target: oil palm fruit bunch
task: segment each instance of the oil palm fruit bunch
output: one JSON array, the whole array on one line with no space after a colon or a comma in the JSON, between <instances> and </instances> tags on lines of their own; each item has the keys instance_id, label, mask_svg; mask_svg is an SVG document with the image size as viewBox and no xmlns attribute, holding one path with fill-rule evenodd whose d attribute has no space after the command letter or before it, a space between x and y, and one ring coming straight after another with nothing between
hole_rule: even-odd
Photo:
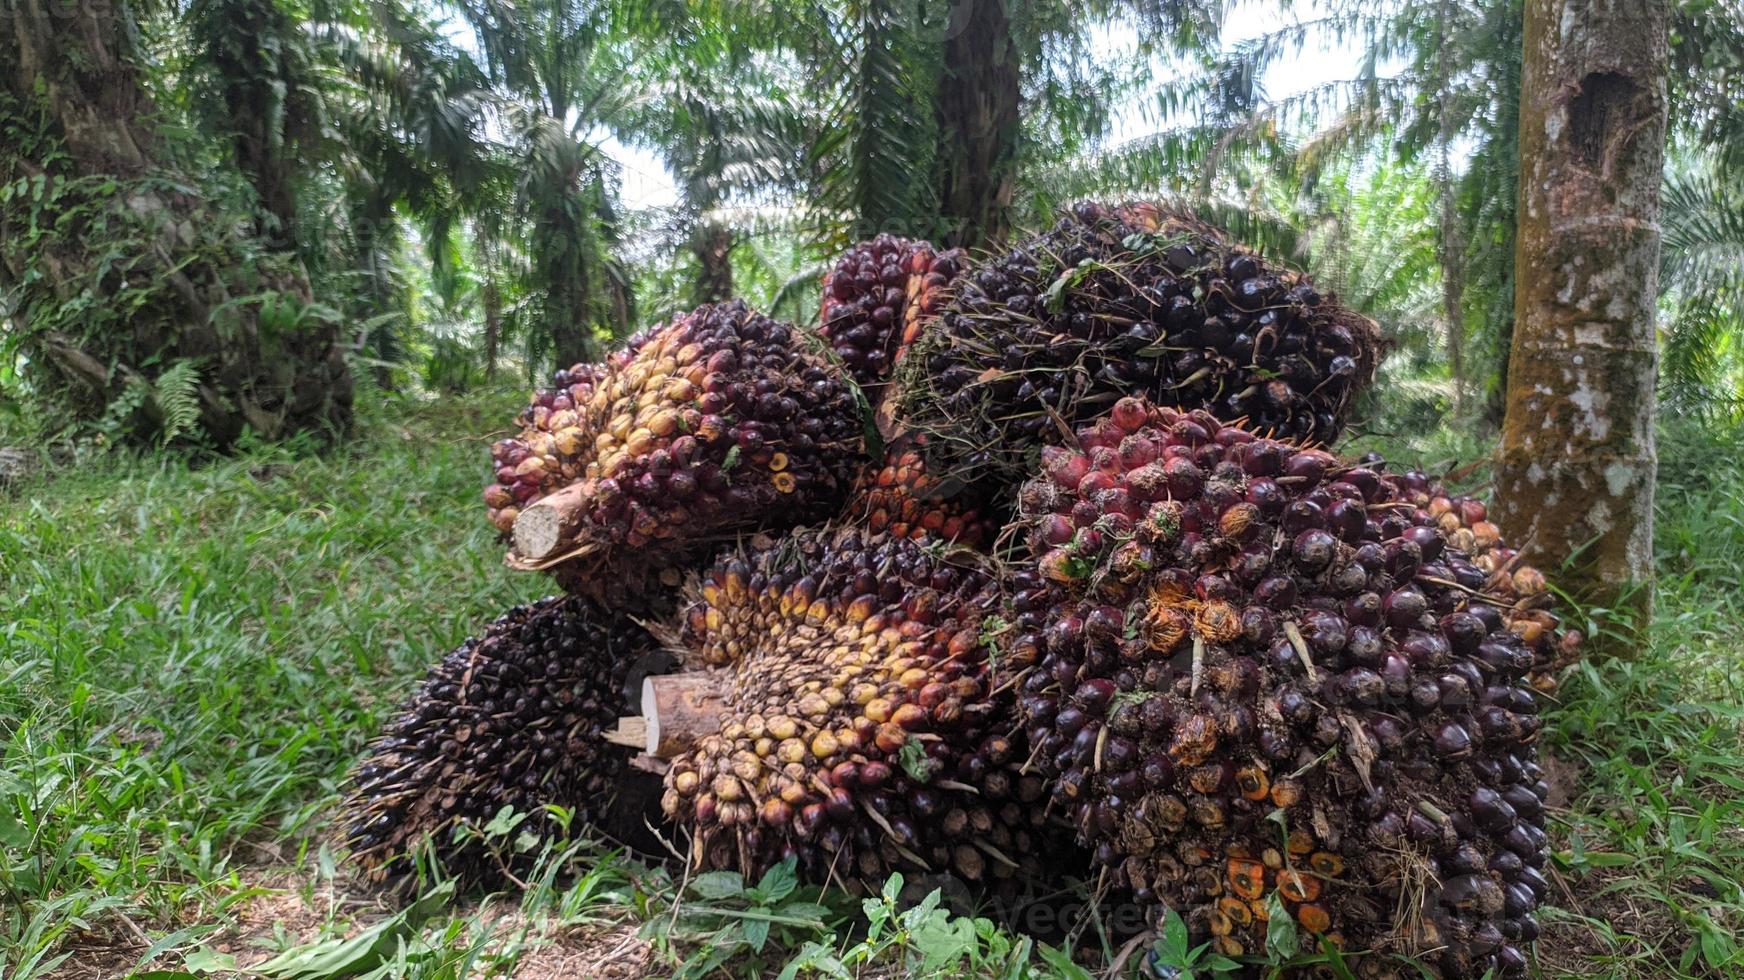
<instances>
[{"instance_id":1,"label":"oil palm fruit bunch","mask_svg":"<svg viewBox=\"0 0 1744 980\"><path fill-rule=\"evenodd\" d=\"M1224 420L1247 419L1255 429L1298 441L1332 441L1340 432L1356 394L1372 380L1381 349L1375 324L1324 296L1301 274L1273 267L1203 223L1153 204L1080 204L1049 231L963 274L932 330L919 340L899 374L898 421L936 437L932 448L967 476L990 468L1007 478L1020 479L1038 444L1057 440L1062 428L1095 419L1125 394L1144 396L1158 404L1207 409Z\"/></svg>"},{"instance_id":2,"label":"oil palm fruit bunch","mask_svg":"<svg viewBox=\"0 0 1744 980\"><path fill-rule=\"evenodd\" d=\"M521 428L519 435L498 440L490 447L494 480L483 492L489 521L505 535L511 530L521 508L567 480L573 480L580 472L572 466L565 474L557 451L556 434L561 431L572 433L564 439L567 446L580 417L578 407L588 403L603 365L578 364L555 373L552 387L537 389L516 421ZM632 347L613 356L622 359Z\"/></svg>"},{"instance_id":3,"label":"oil palm fruit bunch","mask_svg":"<svg viewBox=\"0 0 1744 980\"><path fill-rule=\"evenodd\" d=\"M605 818L629 752L604 741L602 733L629 711L622 685L629 665L658 646L653 638L630 619L601 613L580 597L554 597L511 609L436 665L374 743L353 775L353 790L343 805L345 833L352 854L373 881L399 877L410 870L408 854L421 840L430 837L450 870L491 880L501 871L480 839L455 834L461 826L483 827L506 805L529 815L520 830L555 836L561 828L542 807L555 803L572 811L576 826Z\"/></svg>"},{"instance_id":4,"label":"oil palm fruit bunch","mask_svg":"<svg viewBox=\"0 0 1744 980\"><path fill-rule=\"evenodd\" d=\"M1207 411L1182 412L1127 398L1077 436L1078 448L1045 450L1042 473L1020 491L1020 505L1038 571L1068 595L1049 616L1036 669L1025 678L1019 709L1037 760L1086 845L1141 900L1176 910L1197 934L1228 955L1263 951L1269 916L1283 915L1345 950L1428 955L1451 977L1523 972L1522 946L1539 932L1531 913L1545 896L1544 784L1536 761L1537 705L1523 679L1534 657L1484 587L1488 577L1428 515L1373 469L1221 422Z\"/></svg>"},{"instance_id":5,"label":"oil palm fruit bunch","mask_svg":"<svg viewBox=\"0 0 1744 980\"><path fill-rule=\"evenodd\" d=\"M872 385L887 381L898 360L943 303L947 288L960 272L965 260L961 248L938 252L930 243L883 233L870 241L859 242L840 257L825 275L819 329L859 384Z\"/></svg>"},{"instance_id":6,"label":"oil palm fruit bunch","mask_svg":"<svg viewBox=\"0 0 1744 980\"><path fill-rule=\"evenodd\" d=\"M638 563L660 563L704 539L752 528L785 525L808 515L832 510L846 493L860 459L862 424L853 385L823 353L811 351L795 328L761 315L737 300L700 307L638 336L602 366L569 371L567 393L535 405L521 439L528 454L513 470L545 475L535 491L509 490L510 507L522 508L561 487L580 486L581 511L574 544L599 556L621 546L633 550ZM501 466L497 484L487 491L490 504L503 502Z\"/></svg>"},{"instance_id":7,"label":"oil palm fruit bunch","mask_svg":"<svg viewBox=\"0 0 1744 980\"><path fill-rule=\"evenodd\" d=\"M989 508L981 493L954 480L937 476L929 467L920 443L924 440L904 437L888 446L881 466L869 467L859 479L844 513L845 520L861 523L870 530L919 541L934 539L984 551L992 543L1001 522L989 514Z\"/></svg>"},{"instance_id":8,"label":"oil palm fruit bunch","mask_svg":"<svg viewBox=\"0 0 1744 980\"><path fill-rule=\"evenodd\" d=\"M665 812L692 836L692 858L699 866L755 873L793 854L809 877L877 888L891 869L949 871L971 880L1008 880L1046 854L1045 786L1038 775L1020 772L1027 755L1016 736L1008 675L1022 657L989 659L983 631L1002 608L999 589L987 570L904 539L853 528L801 530L770 549L729 553L700 577L684 615L684 639L695 660L729 674L728 711L719 729L673 760L666 777ZM1030 602L1035 629L1043 606Z\"/></svg>"},{"instance_id":9,"label":"oil palm fruit bunch","mask_svg":"<svg viewBox=\"0 0 1744 980\"><path fill-rule=\"evenodd\" d=\"M1535 690L1549 694L1557 688L1556 670L1578 660L1583 636L1578 630L1565 630L1553 609L1554 599L1546 576L1539 569L1521 562L1518 550L1508 545L1498 526L1489 520L1486 503L1472 496L1450 493L1419 470L1383 476L1399 497L1416 505L1446 536L1451 547L1469 556L1472 563L1486 575L1484 591L1506 603L1501 610L1504 620L1534 655L1534 664L1528 680ZM1380 468L1385 464L1376 457L1370 464Z\"/></svg>"}]
</instances>

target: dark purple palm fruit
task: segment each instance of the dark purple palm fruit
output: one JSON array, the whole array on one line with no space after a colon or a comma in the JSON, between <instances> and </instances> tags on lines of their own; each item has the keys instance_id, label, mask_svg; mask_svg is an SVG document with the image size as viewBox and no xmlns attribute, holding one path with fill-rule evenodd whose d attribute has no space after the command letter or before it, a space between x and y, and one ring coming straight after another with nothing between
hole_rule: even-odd
<instances>
[{"instance_id":1,"label":"dark purple palm fruit","mask_svg":"<svg viewBox=\"0 0 1744 980\"><path fill-rule=\"evenodd\" d=\"M1221 419L1247 419L1254 429L1299 442L1332 441L1341 430L1355 397L1371 381L1382 349L1375 324L1320 294L1301 274L1271 266L1198 219L1148 203L1113 207L1082 203L1049 231L965 272L936 322L899 375L898 422L936 436L933 451L948 456L954 473L972 479L987 469L1017 480L1036 446L1058 440L1061 424L1076 425L1098 417L1123 395L1140 395L1160 404L1206 409Z\"/></svg>"},{"instance_id":2,"label":"dark purple palm fruit","mask_svg":"<svg viewBox=\"0 0 1744 980\"><path fill-rule=\"evenodd\" d=\"M1503 619L1533 653L1534 665L1528 681L1539 693L1553 693L1557 686L1556 672L1579 659L1583 635L1577 630L1565 629L1554 610L1555 599L1544 573L1522 562L1518 551L1507 543L1497 525L1489 520L1485 502L1468 495L1452 494L1421 472L1385 473L1385 462L1375 455L1373 464L1397 495L1419 507L1418 524L1430 520L1446 537L1450 548L1464 556L1462 561L1444 561L1446 573L1468 587L1477 586L1505 601L1498 609Z\"/></svg>"},{"instance_id":3,"label":"dark purple palm fruit","mask_svg":"<svg viewBox=\"0 0 1744 980\"><path fill-rule=\"evenodd\" d=\"M451 871L492 881L518 858L515 854L491 856L482 841L456 833L462 825L480 829L508 805L529 816L519 830L553 838L564 830L545 807L556 804L573 812L572 832L609 816L630 751L606 742L603 734L630 710L622 689L627 670L643 655L659 649L654 637L627 617L602 613L582 598L570 596L514 607L436 665L372 744L353 775L351 793L341 805L341 821L352 856L376 882L400 877L411 870L408 854L426 837Z\"/></svg>"},{"instance_id":4,"label":"dark purple palm fruit","mask_svg":"<svg viewBox=\"0 0 1744 980\"><path fill-rule=\"evenodd\" d=\"M1034 756L1084 843L1141 900L1180 912L1196 935L1229 956L1264 950L1268 916L1281 910L1340 948L1426 956L1451 976L1518 973L1522 946L1538 932L1531 913L1543 899L1545 785L1536 764L1537 704L1524 680L1532 653L1496 611L1499 596L1459 584L1447 569L1467 561L1430 517L1373 470L1322 451L1270 439L1201 411L1183 412L1123 398L1103 421L1078 431L1078 448L1044 450L1041 473L1023 490L1023 515L1038 572L1065 593L1041 634L1040 663L1025 678L1019 703Z\"/></svg>"},{"instance_id":5,"label":"dark purple palm fruit","mask_svg":"<svg viewBox=\"0 0 1744 980\"><path fill-rule=\"evenodd\" d=\"M827 356L809 349L798 331L734 301L703 306L637 337L588 376L584 401L544 418L544 425L568 422L551 433L537 432L525 439L530 454L522 465L560 476L517 505L516 563L542 567L565 556L566 582L625 583L633 571L648 575L684 563L710 542L747 530L786 528L801 520L834 514L862 461L862 416L852 383ZM554 532L531 554L522 533L528 512L561 492L561 499L544 506Z\"/></svg>"},{"instance_id":6,"label":"dark purple palm fruit","mask_svg":"<svg viewBox=\"0 0 1744 980\"><path fill-rule=\"evenodd\" d=\"M1036 596L1041 583L1020 581L1006 600L986 569L904 539L853 529L800 530L769 549L728 552L691 588L682 637L692 660L729 675L728 716L719 730L674 759L666 777L665 812L692 838L692 858L700 868L731 868L752 875L792 854L811 879L870 883L874 891L894 868L948 870L970 880L1002 880L1066 851L1043 843L1062 832L1046 822L1046 785L1023 766L1028 756L1014 721L1012 674L1031 658L1045 603ZM1008 655L989 657L994 641L1010 644Z\"/></svg>"},{"instance_id":7,"label":"dark purple palm fruit","mask_svg":"<svg viewBox=\"0 0 1744 980\"><path fill-rule=\"evenodd\" d=\"M859 384L870 386L887 381L905 348L919 336L924 326L941 305L949 283L954 280L962 264L961 249L938 253L929 243L883 233L872 240L858 243L841 256L824 276L819 330Z\"/></svg>"}]
</instances>

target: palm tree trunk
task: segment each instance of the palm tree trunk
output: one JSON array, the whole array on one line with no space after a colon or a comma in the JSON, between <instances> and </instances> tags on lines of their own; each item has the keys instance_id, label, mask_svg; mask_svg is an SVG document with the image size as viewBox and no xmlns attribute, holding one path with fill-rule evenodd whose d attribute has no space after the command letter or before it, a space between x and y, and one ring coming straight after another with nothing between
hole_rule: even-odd
<instances>
[{"instance_id":1,"label":"palm tree trunk","mask_svg":"<svg viewBox=\"0 0 1744 980\"><path fill-rule=\"evenodd\" d=\"M200 54L215 73L224 100L236 164L254 187L262 211L270 218L260 232L276 249L289 250L297 248L293 149L295 141L308 126L305 94L297 88L303 83L293 73L297 27L274 0L250 0L219 5L205 16L222 22L204 24L199 32L207 48Z\"/></svg>"},{"instance_id":2,"label":"palm tree trunk","mask_svg":"<svg viewBox=\"0 0 1744 980\"><path fill-rule=\"evenodd\" d=\"M1013 192L1013 168L1021 122L1021 66L1004 0L974 0L955 6L944 46L944 68L934 102L940 142L938 196L945 241L950 246L981 247L1002 242L1009 232L1009 208Z\"/></svg>"},{"instance_id":3,"label":"palm tree trunk","mask_svg":"<svg viewBox=\"0 0 1744 980\"><path fill-rule=\"evenodd\" d=\"M1450 151L1453 129L1447 59L1449 1L1444 0L1438 7L1437 22L1441 48L1437 55L1437 97L1439 108L1435 181L1440 204L1440 227L1437 242L1437 256L1442 276L1442 295L1449 363L1454 389L1454 414L1457 419L1465 416L1466 375L1464 363L1464 246L1457 213Z\"/></svg>"},{"instance_id":4,"label":"palm tree trunk","mask_svg":"<svg viewBox=\"0 0 1744 980\"><path fill-rule=\"evenodd\" d=\"M1515 327L1497 479L1502 525L1524 542L1523 559L1546 568L1566 563L1560 583L1585 601L1634 614L1617 626L1643 628L1651 612L1656 374L1655 306L1660 242L1659 213L1666 118L1667 6L1664 0L1616 3L1601 0L1527 0L1520 130L1521 167Z\"/></svg>"},{"instance_id":5,"label":"palm tree trunk","mask_svg":"<svg viewBox=\"0 0 1744 980\"><path fill-rule=\"evenodd\" d=\"M540 238L548 249L555 247L560 252L545 256L547 267L545 276L544 317L553 345L553 356L559 369L597 360L597 349L592 337L591 274L590 263L580 253L584 247L578 231L566 222L558 221Z\"/></svg>"},{"instance_id":6,"label":"palm tree trunk","mask_svg":"<svg viewBox=\"0 0 1744 980\"><path fill-rule=\"evenodd\" d=\"M492 382L496 380L500 351L502 320L501 293L493 272L487 268L481 294L484 318L484 339L487 380Z\"/></svg>"},{"instance_id":7,"label":"palm tree trunk","mask_svg":"<svg viewBox=\"0 0 1744 980\"><path fill-rule=\"evenodd\" d=\"M694 288L693 302L697 305L724 301L733 298L733 271L731 261L731 250L734 244L734 237L731 229L717 222L708 222L698 228L690 244L698 264L698 275Z\"/></svg>"},{"instance_id":8,"label":"palm tree trunk","mask_svg":"<svg viewBox=\"0 0 1744 980\"><path fill-rule=\"evenodd\" d=\"M0 182L39 178L58 190L29 202L16 197L0 208L0 287L12 288L33 332L24 341L33 369L44 373L42 388L76 418L101 418L122 388L191 358L199 372L200 421L209 442L225 448L248 428L274 439L301 428L341 428L350 420L351 380L339 344L339 323L310 311L310 286L298 262L284 257L258 257L258 244L240 239L235 223L170 166L160 138L148 122L157 112L134 67L126 8L115 4L63 4L47 0L16 0L0 23L0 115L31 140L0 141Z\"/></svg>"}]
</instances>

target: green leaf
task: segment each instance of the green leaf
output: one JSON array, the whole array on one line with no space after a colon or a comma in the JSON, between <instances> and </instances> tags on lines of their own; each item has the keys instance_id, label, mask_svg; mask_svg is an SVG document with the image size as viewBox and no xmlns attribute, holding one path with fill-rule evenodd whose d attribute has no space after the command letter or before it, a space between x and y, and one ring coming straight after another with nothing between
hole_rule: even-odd
<instances>
[{"instance_id":1,"label":"green leaf","mask_svg":"<svg viewBox=\"0 0 1744 980\"><path fill-rule=\"evenodd\" d=\"M449 880L438 885L419 899L414 905L350 938L336 938L291 949L252 969L254 973L276 980L321 980L358 973L378 967L399 948L403 940L415 936L420 925L451 902L455 884Z\"/></svg>"},{"instance_id":2,"label":"green leaf","mask_svg":"<svg viewBox=\"0 0 1744 980\"><path fill-rule=\"evenodd\" d=\"M736 872L722 871L715 871L699 875L690 882L689 889L695 895L706 900L714 901L743 896L745 889L742 876Z\"/></svg>"},{"instance_id":3,"label":"green leaf","mask_svg":"<svg viewBox=\"0 0 1744 980\"><path fill-rule=\"evenodd\" d=\"M763 902L770 904L778 903L792 893L798 885L798 878L796 870L796 858L789 857L768 870L757 885L756 890Z\"/></svg>"},{"instance_id":4,"label":"green leaf","mask_svg":"<svg viewBox=\"0 0 1744 980\"><path fill-rule=\"evenodd\" d=\"M770 923L766 920L745 920L740 924L746 940L754 951L761 953L769 937Z\"/></svg>"},{"instance_id":5,"label":"green leaf","mask_svg":"<svg viewBox=\"0 0 1744 980\"><path fill-rule=\"evenodd\" d=\"M795 980L803 970L821 973L838 980L853 980L853 974L832 948L814 941L807 941L779 974L776 980Z\"/></svg>"},{"instance_id":6,"label":"green leaf","mask_svg":"<svg viewBox=\"0 0 1744 980\"><path fill-rule=\"evenodd\" d=\"M17 817L12 808L0 809L0 843L12 849L23 851L28 849L32 842L32 833Z\"/></svg>"},{"instance_id":7,"label":"green leaf","mask_svg":"<svg viewBox=\"0 0 1744 980\"><path fill-rule=\"evenodd\" d=\"M1163 934L1159 944L1160 950L1170 965L1185 965L1189 946L1189 933L1184 921L1174 909L1168 909L1165 914Z\"/></svg>"},{"instance_id":8,"label":"green leaf","mask_svg":"<svg viewBox=\"0 0 1744 980\"><path fill-rule=\"evenodd\" d=\"M1274 891L1267 900L1268 920L1265 948L1269 961L1276 963L1289 960L1298 953L1299 941L1295 922L1289 909L1285 907L1280 893Z\"/></svg>"},{"instance_id":9,"label":"green leaf","mask_svg":"<svg viewBox=\"0 0 1744 980\"><path fill-rule=\"evenodd\" d=\"M930 781L938 766L937 762L927 755L924 744L919 738L911 735L899 752L899 763L907 774L917 782L926 783Z\"/></svg>"},{"instance_id":10,"label":"green leaf","mask_svg":"<svg viewBox=\"0 0 1744 980\"><path fill-rule=\"evenodd\" d=\"M236 967L235 957L230 954L217 951L204 947L199 947L184 955L184 965L187 969L198 973L235 971Z\"/></svg>"},{"instance_id":11,"label":"green leaf","mask_svg":"<svg viewBox=\"0 0 1744 980\"><path fill-rule=\"evenodd\" d=\"M505 804L482 829L483 835L494 838L505 836L526 819L529 814L518 812L511 806Z\"/></svg>"},{"instance_id":12,"label":"green leaf","mask_svg":"<svg viewBox=\"0 0 1744 980\"><path fill-rule=\"evenodd\" d=\"M1063 950L1041 943L1036 948L1038 956L1051 972L1062 980L1094 980L1093 975L1074 961L1068 953Z\"/></svg>"},{"instance_id":13,"label":"green leaf","mask_svg":"<svg viewBox=\"0 0 1744 980\"><path fill-rule=\"evenodd\" d=\"M960 918L954 919L945 911L929 905L926 900L912 912L907 917L913 946L923 954L917 972L922 975L929 975L971 956L977 947L973 921ZM935 906L940 892L936 890L927 897Z\"/></svg>"},{"instance_id":14,"label":"green leaf","mask_svg":"<svg viewBox=\"0 0 1744 980\"><path fill-rule=\"evenodd\" d=\"M1342 952L1323 936L1318 936L1318 943L1322 952L1327 958L1326 962L1338 980L1356 980L1355 976L1344 960ZM1425 965L1419 963L1414 963L1420 973L1429 980L1433 980L1433 976Z\"/></svg>"},{"instance_id":15,"label":"green leaf","mask_svg":"<svg viewBox=\"0 0 1744 980\"><path fill-rule=\"evenodd\" d=\"M738 464L741 454L740 446L735 445L730 447L724 457L722 462L719 467L721 472L730 472Z\"/></svg>"}]
</instances>

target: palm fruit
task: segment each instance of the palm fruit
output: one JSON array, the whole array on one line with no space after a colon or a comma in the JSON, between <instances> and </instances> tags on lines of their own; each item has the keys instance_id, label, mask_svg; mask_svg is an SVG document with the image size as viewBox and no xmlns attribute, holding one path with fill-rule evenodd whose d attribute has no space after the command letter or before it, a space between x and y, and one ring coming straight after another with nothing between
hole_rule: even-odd
<instances>
[{"instance_id":1,"label":"palm fruit","mask_svg":"<svg viewBox=\"0 0 1744 980\"><path fill-rule=\"evenodd\" d=\"M575 542L587 578L622 557L643 569L669 567L689 556L702 541L754 528L777 527L834 509L848 488L861 451L862 424L853 385L823 353L809 350L795 329L756 313L740 301L704 306L637 336L599 367L572 369L565 393L544 397L530 409L519 447L511 445L499 455L504 465L524 448L525 456L485 492L499 526L510 526L523 508L560 488L580 487L581 512Z\"/></svg>"},{"instance_id":2,"label":"palm fruit","mask_svg":"<svg viewBox=\"0 0 1744 980\"><path fill-rule=\"evenodd\" d=\"M1039 847L1051 832L1044 811L1046 789L1039 776L1021 771L1027 757L1015 730L1008 672L1022 667L1022 651L990 660L983 634L989 623L1023 620L1025 612L1004 608L991 575L956 552L946 557L906 539L849 528L803 530L771 548L727 554L692 588L683 636L693 659L728 674L727 714L719 729L673 760L666 776L665 812L692 836L692 859L701 867L756 873L792 854L809 878L879 886L891 869L950 871L969 880L1004 880L1060 849ZM1041 604L1026 600L1023 606L1039 630Z\"/></svg>"},{"instance_id":3,"label":"palm fruit","mask_svg":"<svg viewBox=\"0 0 1744 980\"><path fill-rule=\"evenodd\" d=\"M1425 512L1445 534L1452 547L1470 556L1472 563L1485 574L1484 592L1503 600L1502 618L1534 654L1534 664L1527 681L1540 693L1554 693L1558 684L1555 672L1579 659L1582 634L1576 630L1565 630L1552 608L1555 602L1546 576L1536 568L1521 562L1518 550L1508 545L1497 526L1488 519L1488 506L1475 497L1450 493L1419 470L1396 474L1382 474L1399 496ZM1377 469L1384 468L1385 462L1373 454L1364 460Z\"/></svg>"},{"instance_id":4,"label":"palm fruit","mask_svg":"<svg viewBox=\"0 0 1744 980\"><path fill-rule=\"evenodd\" d=\"M871 385L886 381L903 353L943 303L947 288L958 274L965 260L961 249L937 252L930 243L882 233L872 240L858 243L836 261L824 278L819 330L860 385Z\"/></svg>"},{"instance_id":5,"label":"palm fruit","mask_svg":"<svg viewBox=\"0 0 1744 980\"><path fill-rule=\"evenodd\" d=\"M1004 478L1019 479L1038 445L1055 440L1067 427L1096 418L1123 395L1143 395L1158 404L1209 410L1222 419L1248 419L1255 428L1298 441L1331 441L1339 434L1356 394L1372 380L1381 347L1376 325L1321 294L1302 274L1275 268L1226 240L1220 231L1151 203L1117 207L1082 203L1047 232L964 274L933 328L920 340L899 375L898 422L938 437L933 445L965 479L990 468Z\"/></svg>"},{"instance_id":6,"label":"palm fruit","mask_svg":"<svg viewBox=\"0 0 1744 980\"><path fill-rule=\"evenodd\" d=\"M577 407L588 404L604 365L579 364L555 372L552 387L537 389L516 421L522 430L517 436L500 439L490 447L494 481L483 491L489 520L503 534L509 533L522 507L553 490L564 477L549 451L535 452L533 446L556 449L555 433L576 427L579 416ZM631 348L613 354L614 360L623 361Z\"/></svg>"},{"instance_id":7,"label":"palm fruit","mask_svg":"<svg viewBox=\"0 0 1744 980\"><path fill-rule=\"evenodd\" d=\"M920 541L935 539L980 550L988 548L997 533L1000 521L989 516L982 495L954 480L938 478L929 468L917 440L902 439L888 446L882 465L870 468L862 474L843 514L846 520L863 523L869 530Z\"/></svg>"},{"instance_id":8,"label":"palm fruit","mask_svg":"<svg viewBox=\"0 0 1744 980\"><path fill-rule=\"evenodd\" d=\"M439 662L373 744L353 775L353 790L343 804L345 833L352 854L373 881L397 877L410 870L407 853L428 836L451 870L494 878L482 844L455 836L461 825L484 826L506 805L530 815L519 829L554 836L562 829L542 807L556 803L574 812L576 827L606 817L630 751L605 742L602 735L630 710L622 687L626 671L641 655L657 648L654 638L628 618L602 614L577 597L563 597L513 608Z\"/></svg>"},{"instance_id":9,"label":"palm fruit","mask_svg":"<svg viewBox=\"0 0 1744 980\"><path fill-rule=\"evenodd\" d=\"M1204 410L1186 413L1127 398L1077 436L1079 448L1044 450L1043 473L1020 490L1020 506L1038 570L1069 596L1050 614L1038 668L1025 679L1019 705L1039 767L1095 858L1142 900L1178 911L1197 935L1228 955L1264 950L1268 915L1284 914L1343 949L1426 955L1452 977L1523 972L1522 946L1539 933L1532 913L1546 894L1545 784L1536 760L1539 708L1524 681L1533 653L1502 617L1503 598L1484 591L1487 576L1429 515L1373 469L1221 422Z\"/></svg>"}]
</instances>

